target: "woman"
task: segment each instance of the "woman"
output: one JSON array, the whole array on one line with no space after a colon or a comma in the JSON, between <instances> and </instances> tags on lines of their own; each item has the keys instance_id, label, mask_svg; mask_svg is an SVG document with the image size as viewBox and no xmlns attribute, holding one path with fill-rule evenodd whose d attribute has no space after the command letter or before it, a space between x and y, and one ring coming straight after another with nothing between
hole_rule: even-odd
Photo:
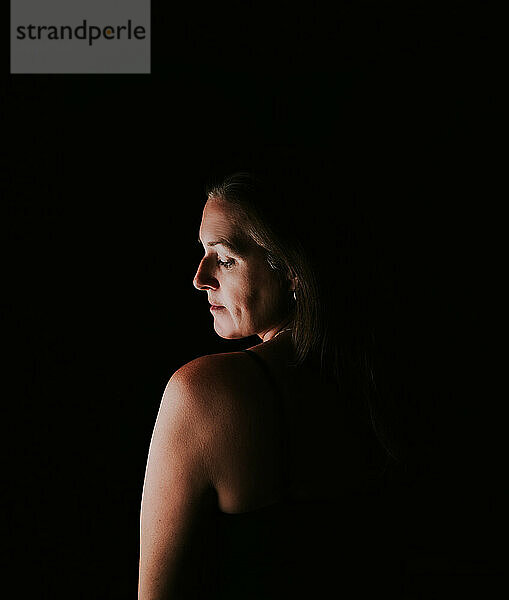
<instances>
[{"instance_id":1,"label":"woman","mask_svg":"<svg viewBox=\"0 0 509 600\"><path fill-rule=\"evenodd\" d=\"M323 271L315 257L321 252L306 242L313 227L304 222L307 233L287 217L291 192L239 172L209 190L198 235L205 251L193 281L196 288L206 294L217 335L228 340L258 336L260 342L245 351L203 356L179 368L170 379L163 395L150 447L142 502L139 599L223 597L228 598L293 598L328 592L331 585L352 586L360 598L368 589L373 570L385 573L384 552L379 546L382 502L376 490L388 456L372 428L367 335L361 330L366 322L353 316L359 309L358 302L339 302L337 293L328 294ZM341 290L359 276L358 266L340 258L335 261L336 272L328 275L330 289ZM342 281L340 287L330 284L331 277Z\"/></svg>"}]
</instances>

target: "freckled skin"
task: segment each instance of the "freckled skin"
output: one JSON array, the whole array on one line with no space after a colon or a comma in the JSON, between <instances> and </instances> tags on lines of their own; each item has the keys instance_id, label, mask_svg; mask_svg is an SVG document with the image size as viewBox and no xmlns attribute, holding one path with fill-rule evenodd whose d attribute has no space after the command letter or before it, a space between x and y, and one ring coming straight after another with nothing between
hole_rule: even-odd
<instances>
[{"instance_id":1,"label":"freckled skin","mask_svg":"<svg viewBox=\"0 0 509 600\"><path fill-rule=\"evenodd\" d=\"M239 233L228 203L211 197L205 205L200 230L200 237L205 249L205 255L201 261L194 279L194 284L197 289L206 291L210 303L223 306L225 309L213 312L215 332L222 338L233 339L257 335L265 342L276 334L284 320L285 302L290 289L290 279L287 290L283 288L279 279L267 262L264 250L252 242L248 244L245 256L238 256L221 244L211 247L206 245L220 238L230 239ZM233 261L230 266L218 264L218 260L224 262Z\"/></svg>"}]
</instances>

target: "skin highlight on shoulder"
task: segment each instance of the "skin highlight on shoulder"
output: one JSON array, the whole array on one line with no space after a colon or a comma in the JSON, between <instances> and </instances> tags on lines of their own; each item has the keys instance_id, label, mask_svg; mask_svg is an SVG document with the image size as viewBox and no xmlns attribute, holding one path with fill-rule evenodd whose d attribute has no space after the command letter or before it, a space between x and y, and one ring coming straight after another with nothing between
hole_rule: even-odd
<instances>
[{"instance_id":1,"label":"skin highlight on shoulder","mask_svg":"<svg viewBox=\"0 0 509 600\"><path fill-rule=\"evenodd\" d=\"M246 378L248 374L249 360L241 351L232 353L216 354L199 357L183 365L171 377L165 391L165 396L169 396L195 419L211 432L217 432L224 422L225 417L230 423L240 409L240 401L247 393Z\"/></svg>"},{"instance_id":2,"label":"skin highlight on shoulder","mask_svg":"<svg viewBox=\"0 0 509 600\"><path fill-rule=\"evenodd\" d=\"M236 376L239 370L243 370L246 363L245 355L241 352L231 352L233 353L213 354L199 357L185 364L176 371L169 380L190 393L200 394L203 393L208 394L212 391L221 392L225 392L233 386L238 378Z\"/></svg>"}]
</instances>

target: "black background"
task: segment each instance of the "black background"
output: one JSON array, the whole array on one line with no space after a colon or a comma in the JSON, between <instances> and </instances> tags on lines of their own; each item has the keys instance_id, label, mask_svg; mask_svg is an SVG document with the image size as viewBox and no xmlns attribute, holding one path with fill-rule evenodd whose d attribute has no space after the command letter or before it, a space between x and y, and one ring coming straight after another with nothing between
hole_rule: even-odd
<instances>
[{"instance_id":1,"label":"black background","mask_svg":"<svg viewBox=\"0 0 509 600\"><path fill-rule=\"evenodd\" d=\"M13 501L8 516L11 554L24 569L19 597L132 598L136 596L140 499L148 445L161 394L172 371L195 356L245 347L246 342L225 342L214 335L205 301L191 285L201 250L196 243L205 185L209 177L262 164L284 169L294 165L318 164L361 192L384 247L383 263L393 287L384 342L389 360L384 375L401 403L399 418L410 466L404 487L411 492L406 515L410 539L409 570L422 597L475 588L486 591L496 580L500 521L501 445L490 383L494 347L484 341L486 273L478 248L489 241L492 216L484 207L491 162L487 159L492 101L488 15L484 6L451 2L431 11L422 4L341 2L334 9L283 3L278 8L251 3L225 10L212 4L181 9L152 7L152 75L88 75L6 76L2 94L7 230L5 309L7 337L6 461L12 472ZM310 201L310 223L317 228L327 215Z\"/></svg>"}]
</instances>

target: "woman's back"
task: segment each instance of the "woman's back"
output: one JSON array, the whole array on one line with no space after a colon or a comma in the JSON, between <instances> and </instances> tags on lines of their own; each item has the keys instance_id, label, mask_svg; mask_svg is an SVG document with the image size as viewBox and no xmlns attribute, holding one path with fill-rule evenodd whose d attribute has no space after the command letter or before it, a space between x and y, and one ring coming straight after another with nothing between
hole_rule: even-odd
<instances>
[{"instance_id":1,"label":"woman's back","mask_svg":"<svg viewBox=\"0 0 509 600\"><path fill-rule=\"evenodd\" d=\"M238 412L225 406L223 426L232 431L248 433L248 455L242 455L243 444L235 443L233 468L217 491L220 510L215 514L214 528L208 532L210 551L204 565L204 584L220 598L283 598L308 597L313 593L329 591L331 585L344 592L348 588L350 597L363 597L376 582L376 592L383 597L384 589L381 578L392 579L386 595L398 596L394 587L397 558L390 506L384 494L383 474L386 461L384 452L371 430L369 422L362 422L363 411L356 411L339 397L336 386L322 380L312 368L289 365L292 351L290 336L284 333L276 339L251 349L242 356L229 355L237 370L234 379L242 382L233 401L242 404ZM257 464L256 470L236 467ZM253 443L256 448L256 460L252 461Z\"/></svg>"},{"instance_id":2,"label":"woman's back","mask_svg":"<svg viewBox=\"0 0 509 600\"><path fill-rule=\"evenodd\" d=\"M231 403L238 405L224 407L226 418L222 427L234 427L252 438L245 451L253 451L253 444L268 463L281 469L267 478L267 463L262 470L233 469L227 491L230 500L221 504L226 513L240 513L269 504L274 500L311 501L341 497L350 490L368 489L375 485L383 473L387 457L374 433L365 410L355 404L356 399L341 397L335 384L322 378L316 370L306 365L294 366L290 335L286 332L269 342L256 346L245 352L225 356L225 360L232 359L232 368L236 370ZM258 498L263 487L266 491L265 500L246 497L240 490L245 484L245 478L252 482L258 475L260 479L254 486ZM235 446L239 463L249 465L249 457L237 454L243 447Z\"/></svg>"}]
</instances>

